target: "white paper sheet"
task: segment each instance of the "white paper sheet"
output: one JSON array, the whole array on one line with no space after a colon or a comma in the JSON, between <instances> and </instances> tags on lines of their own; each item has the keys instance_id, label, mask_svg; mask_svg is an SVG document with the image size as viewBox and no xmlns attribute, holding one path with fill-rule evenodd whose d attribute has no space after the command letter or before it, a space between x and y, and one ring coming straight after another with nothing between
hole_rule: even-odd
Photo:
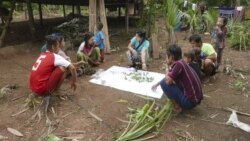
<instances>
[{"instance_id":1,"label":"white paper sheet","mask_svg":"<svg viewBox=\"0 0 250 141\"><path fill-rule=\"evenodd\" d=\"M107 86L121 90L131 92L133 93L151 97L159 99L162 97L163 92L159 85L156 91L152 91L151 88L152 86L164 78L166 76L163 74L153 72L149 72L138 70L138 73L147 73L148 78L149 77L153 77L155 79L151 82L141 82L139 83L138 81L131 79L127 78L129 79L125 80L125 76L126 76L124 73L128 74L136 71L132 68L126 68L117 66L113 66L107 70L102 72L98 72L98 74L93 75L92 80L91 78L90 82L93 83L100 85Z\"/></svg>"}]
</instances>

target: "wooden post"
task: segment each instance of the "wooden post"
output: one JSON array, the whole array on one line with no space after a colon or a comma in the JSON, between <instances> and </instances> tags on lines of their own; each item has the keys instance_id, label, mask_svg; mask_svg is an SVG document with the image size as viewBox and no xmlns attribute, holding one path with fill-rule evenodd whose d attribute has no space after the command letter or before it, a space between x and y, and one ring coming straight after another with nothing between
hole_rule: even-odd
<instances>
[{"instance_id":1,"label":"wooden post","mask_svg":"<svg viewBox=\"0 0 250 141\"><path fill-rule=\"evenodd\" d=\"M94 28L95 30L96 18L96 0L89 0L89 31L91 32L95 32L95 31Z\"/></svg>"},{"instance_id":2,"label":"wooden post","mask_svg":"<svg viewBox=\"0 0 250 141\"><path fill-rule=\"evenodd\" d=\"M1 34L0 41L0 47L3 47L4 46L4 42L8 28L11 22L12 16L15 8L15 4L16 2L17 1L13 0L11 5L11 9L6 22L5 23L3 30Z\"/></svg>"},{"instance_id":3,"label":"wooden post","mask_svg":"<svg viewBox=\"0 0 250 141\"><path fill-rule=\"evenodd\" d=\"M40 26L43 27L43 20L42 7L41 3L39 3L39 12L40 22Z\"/></svg>"},{"instance_id":4,"label":"wooden post","mask_svg":"<svg viewBox=\"0 0 250 141\"><path fill-rule=\"evenodd\" d=\"M36 33L34 19L32 7L31 2L31 0L26 0L28 13L29 18L28 16L29 20L28 21L29 25L33 40L37 39L36 38Z\"/></svg>"},{"instance_id":5,"label":"wooden post","mask_svg":"<svg viewBox=\"0 0 250 141\"><path fill-rule=\"evenodd\" d=\"M129 13L128 8L129 2L130 1L126 0L126 10L125 21L125 25L126 31L128 34L129 28Z\"/></svg>"},{"instance_id":6,"label":"wooden post","mask_svg":"<svg viewBox=\"0 0 250 141\"><path fill-rule=\"evenodd\" d=\"M72 6L72 12L74 18L75 16L75 9L73 4Z\"/></svg>"},{"instance_id":7,"label":"wooden post","mask_svg":"<svg viewBox=\"0 0 250 141\"><path fill-rule=\"evenodd\" d=\"M157 37L156 33L153 33L151 39L152 37L152 43L153 57L155 59L159 59L160 57L160 47Z\"/></svg>"},{"instance_id":8,"label":"wooden post","mask_svg":"<svg viewBox=\"0 0 250 141\"><path fill-rule=\"evenodd\" d=\"M118 12L118 16L120 19L121 15L121 7L119 5Z\"/></svg>"},{"instance_id":9,"label":"wooden post","mask_svg":"<svg viewBox=\"0 0 250 141\"><path fill-rule=\"evenodd\" d=\"M106 15L105 4L104 0L99 0L100 17L100 19L103 24L103 31L105 35L105 39L103 40L105 40L105 44L106 48L105 49L105 53L110 53L110 45L109 36L108 27Z\"/></svg>"},{"instance_id":10,"label":"wooden post","mask_svg":"<svg viewBox=\"0 0 250 141\"><path fill-rule=\"evenodd\" d=\"M96 23L100 22L100 1L98 0L96 2ZM96 24L95 25L96 27ZM96 31L95 30L95 32L96 32Z\"/></svg>"},{"instance_id":11,"label":"wooden post","mask_svg":"<svg viewBox=\"0 0 250 141\"><path fill-rule=\"evenodd\" d=\"M65 4L64 6L63 4L63 15L65 19L66 17Z\"/></svg>"},{"instance_id":12,"label":"wooden post","mask_svg":"<svg viewBox=\"0 0 250 141\"><path fill-rule=\"evenodd\" d=\"M77 12L77 13L80 17L81 13L81 9L80 5L78 5L76 6Z\"/></svg>"}]
</instances>

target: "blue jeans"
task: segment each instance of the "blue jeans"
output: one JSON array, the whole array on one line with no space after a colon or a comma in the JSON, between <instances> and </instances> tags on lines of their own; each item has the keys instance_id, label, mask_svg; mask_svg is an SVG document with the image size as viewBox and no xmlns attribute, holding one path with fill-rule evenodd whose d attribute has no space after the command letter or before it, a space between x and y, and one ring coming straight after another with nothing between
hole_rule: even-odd
<instances>
[{"instance_id":1,"label":"blue jeans","mask_svg":"<svg viewBox=\"0 0 250 141\"><path fill-rule=\"evenodd\" d=\"M166 84L166 79L164 78L160 83L160 85L164 93L165 94L166 94L169 99L174 100L179 104L182 109L190 109L194 108L197 104L194 103L189 100L188 99L185 95L184 97L184 93L182 88L175 84L170 85Z\"/></svg>"}]
</instances>

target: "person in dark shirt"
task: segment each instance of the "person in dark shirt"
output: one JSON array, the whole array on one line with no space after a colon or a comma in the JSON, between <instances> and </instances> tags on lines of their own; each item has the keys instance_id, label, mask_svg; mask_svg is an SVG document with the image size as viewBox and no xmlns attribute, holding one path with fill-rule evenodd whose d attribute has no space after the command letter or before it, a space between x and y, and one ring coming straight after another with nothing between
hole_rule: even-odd
<instances>
[{"instance_id":1,"label":"person in dark shirt","mask_svg":"<svg viewBox=\"0 0 250 141\"><path fill-rule=\"evenodd\" d=\"M154 91L160 85L163 91L167 96L173 103L175 107L175 110L178 112L182 111L182 109L191 109L195 107L200 103L203 98L203 94L202 89L201 82L198 76L187 63L183 60L182 59L182 53L181 49L178 45L174 44L169 46L167 52L167 58L166 62L170 68L170 70L166 72L166 74L165 78L156 84L152 86L152 90Z\"/></svg>"},{"instance_id":2,"label":"person in dark shirt","mask_svg":"<svg viewBox=\"0 0 250 141\"><path fill-rule=\"evenodd\" d=\"M202 75L200 67L198 63L198 62L195 61L195 54L194 50L190 50L190 51L184 53L184 60L196 73L200 79L200 80L202 79Z\"/></svg>"}]
</instances>

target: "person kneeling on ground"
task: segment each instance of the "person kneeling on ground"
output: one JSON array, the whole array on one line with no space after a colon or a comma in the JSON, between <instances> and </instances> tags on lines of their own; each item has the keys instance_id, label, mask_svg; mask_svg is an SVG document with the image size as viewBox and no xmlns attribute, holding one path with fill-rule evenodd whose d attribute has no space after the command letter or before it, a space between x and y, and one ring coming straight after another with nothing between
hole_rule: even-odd
<instances>
[{"instance_id":1,"label":"person kneeling on ground","mask_svg":"<svg viewBox=\"0 0 250 141\"><path fill-rule=\"evenodd\" d=\"M94 36L95 35L91 32L87 32L89 33L86 33L84 38L84 42L82 42L78 50L77 55L77 61L82 61L87 62L83 65L77 70L79 75L85 74L90 75L94 74L96 70L92 69L92 66L96 66L100 65L99 61L100 57L100 49L97 47L95 47Z\"/></svg>"},{"instance_id":2,"label":"person kneeling on ground","mask_svg":"<svg viewBox=\"0 0 250 141\"><path fill-rule=\"evenodd\" d=\"M85 34L84 40L81 44L78 50L77 55L77 61L82 61L87 62L87 64L96 66L100 65L99 61L100 57L100 49L97 47L95 47L94 36L95 35L91 32L89 32Z\"/></svg>"},{"instance_id":3,"label":"person kneeling on ground","mask_svg":"<svg viewBox=\"0 0 250 141\"><path fill-rule=\"evenodd\" d=\"M205 74L207 76L212 76L216 74L216 67L217 55L212 45L208 43L202 43L202 40L200 36L201 35L195 34L191 36L190 35L189 41L193 48L195 48L197 47L201 49L201 58L202 60L201 69Z\"/></svg>"},{"instance_id":4,"label":"person kneeling on ground","mask_svg":"<svg viewBox=\"0 0 250 141\"><path fill-rule=\"evenodd\" d=\"M65 41L63 35L59 33L54 33L50 35L53 36L58 37L59 43L59 50L57 54L61 56L68 61L71 62L71 61L70 57L66 55L66 54L63 50L63 49L65 46ZM78 61L80 62L72 63L75 67L77 67L81 65L85 64L85 62L83 61ZM47 44L43 45L41 49L41 53L42 53L46 52L47 48Z\"/></svg>"},{"instance_id":5,"label":"person kneeling on ground","mask_svg":"<svg viewBox=\"0 0 250 141\"><path fill-rule=\"evenodd\" d=\"M195 107L200 103L203 98L203 94L202 89L201 82L198 77L196 73L192 70L192 68L188 66L182 58L182 51L180 47L174 44L175 45L170 45L167 51L167 63L170 67L171 69L167 72L166 76L163 80L152 86L152 90L156 90L156 88L160 85L163 91L172 102L174 103L176 112L180 112L183 109L191 109Z\"/></svg>"},{"instance_id":6,"label":"person kneeling on ground","mask_svg":"<svg viewBox=\"0 0 250 141\"><path fill-rule=\"evenodd\" d=\"M47 43L47 48L46 52L42 53L41 54L40 56L34 64L31 71L30 78L30 83L29 83L31 91L41 96L45 96L53 93L58 91L65 78L65 72L68 67L71 73L72 77L72 79L71 88L75 91L77 87L76 82L76 70L74 66L68 61L59 55L57 54L60 48L59 45L59 41L58 43L59 38L56 36L49 35L46 37Z\"/></svg>"},{"instance_id":7,"label":"person kneeling on ground","mask_svg":"<svg viewBox=\"0 0 250 141\"><path fill-rule=\"evenodd\" d=\"M128 46L128 48L127 55L130 62L130 67L136 67L141 68L137 66L142 66L143 71L144 70L147 70L147 66L148 50L150 44L148 40L146 38L146 32L144 30L140 30L136 32L136 36L132 38Z\"/></svg>"}]
</instances>

